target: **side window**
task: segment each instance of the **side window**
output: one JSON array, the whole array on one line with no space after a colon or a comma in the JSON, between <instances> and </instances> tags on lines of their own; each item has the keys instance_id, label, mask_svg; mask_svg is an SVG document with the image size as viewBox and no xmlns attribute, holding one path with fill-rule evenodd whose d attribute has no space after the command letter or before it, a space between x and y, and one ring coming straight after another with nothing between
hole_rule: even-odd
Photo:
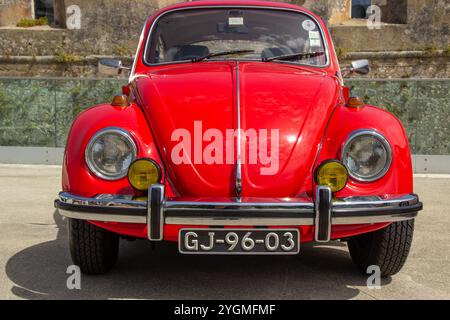
<instances>
[{"instance_id":1,"label":"side window","mask_svg":"<svg viewBox=\"0 0 450 320\"><path fill-rule=\"evenodd\" d=\"M48 25L52 27L62 28L66 28L66 16L64 0L0 0L0 27L6 26L4 27L14 26L27 28L37 26Z\"/></svg>"},{"instance_id":2,"label":"side window","mask_svg":"<svg viewBox=\"0 0 450 320\"><path fill-rule=\"evenodd\" d=\"M64 0L31 0L33 8L34 16L33 18L37 19L42 18L46 18L51 26L58 27L65 27L65 9Z\"/></svg>"},{"instance_id":3,"label":"side window","mask_svg":"<svg viewBox=\"0 0 450 320\"><path fill-rule=\"evenodd\" d=\"M34 0L34 18L37 19L45 17L50 22L48 23L53 23L54 21L54 1L52 0Z\"/></svg>"},{"instance_id":4,"label":"side window","mask_svg":"<svg viewBox=\"0 0 450 320\"><path fill-rule=\"evenodd\" d=\"M353 19L357 18L362 19L366 18L366 13L368 8L371 4L371 0L352 0L351 9L351 18Z\"/></svg>"}]
</instances>

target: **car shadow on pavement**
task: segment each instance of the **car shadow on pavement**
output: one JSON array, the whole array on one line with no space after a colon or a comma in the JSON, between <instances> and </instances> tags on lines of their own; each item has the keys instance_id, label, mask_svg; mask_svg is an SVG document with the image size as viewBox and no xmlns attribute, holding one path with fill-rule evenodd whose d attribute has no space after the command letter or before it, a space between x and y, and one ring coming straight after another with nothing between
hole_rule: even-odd
<instances>
[{"instance_id":1,"label":"car shadow on pavement","mask_svg":"<svg viewBox=\"0 0 450 320\"><path fill-rule=\"evenodd\" d=\"M354 287L366 285L367 277L358 272L351 261L345 243L334 242L326 246L311 244L302 244L300 256L210 256L180 255L175 244L167 243L157 244L154 251L150 242L144 240L130 241L121 240L118 264L107 275L93 276L81 275L81 289L68 290L66 283L69 276L66 272L68 266L72 264L68 247L66 222L55 210L54 217L58 230L57 239L29 247L13 255L6 264L6 274L13 283L12 293L20 298L29 299L107 299L111 298L140 299L350 299L359 294L360 290ZM392 279L382 279L382 285L388 284Z\"/></svg>"}]
</instances>

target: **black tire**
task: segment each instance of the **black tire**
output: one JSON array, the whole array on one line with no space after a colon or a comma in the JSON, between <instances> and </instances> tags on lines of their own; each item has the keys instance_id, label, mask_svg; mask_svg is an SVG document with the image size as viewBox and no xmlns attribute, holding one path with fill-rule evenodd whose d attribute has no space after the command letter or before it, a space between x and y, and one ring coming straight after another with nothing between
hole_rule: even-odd
<instances>
[{"instance_id":1,"label":"black tire","mask_svg":"<svg viewBox=\"0 0 450 320\"><path fill-rule=\"evenodd\" d=\"M392 276L400 271L407 259L410 249L412 241L414 228L414 219L411 220L393 223L387 227L377 231L353 237L349 239L348 244L349 250L353 261L361 272L366 274L368 266L373 265L379 266L382 277Z\"/></svg>"},{"instance_id":2,"label":"black tire","mask_svg":"<svg viewBox=\"0 0 450 320\"><path fill-rule=\"evenodd\" d=\"M119 241L119 237L117 234L113 233L89 223L87 221L68 218L69 243L71 256L74 263L75 264L80 267L82 273L87 274L103 274L109 271L116 263L118 255Z\"/></svg>"}]
</instances>

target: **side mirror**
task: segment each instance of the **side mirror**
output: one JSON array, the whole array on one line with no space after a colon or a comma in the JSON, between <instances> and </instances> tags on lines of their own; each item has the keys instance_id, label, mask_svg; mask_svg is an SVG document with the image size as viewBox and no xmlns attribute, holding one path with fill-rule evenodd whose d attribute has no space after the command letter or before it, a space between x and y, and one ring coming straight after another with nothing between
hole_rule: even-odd
<instances>
[{"instance_id":1,"label":"side mirror","mask_svg":"<svg viewBox=\"0 0 450 320\"><path fill-rule=\"evenodd\" d=\"M368 74L370 71L370 67L369 62L366 58L362 60L357 60L352 62L350 66L343 69L342 72L343 76L347 76L353 73L356 73L364 75Z\"/></svg>"},{"instance_id":2,"label":"side mirror","mask_svg":"<svg viewBox=\"0 0 450 320\"><path fill-rule=\"evenodd\" d=\"M101 59L98 66L99 68L99 73L105 75L115 76L121 74L123 70L131 70L131 68L123 66L121 60L111 59Z\"/></svg>"},{"instance_id":3,"label":"side mirror","mask_svg":"<svg viewBox=\"0 0 450 320\"><path fill-rule=\"evenodd\" d=\"M368 74L370 72L370 68L369 61L365 59L361 60L357 60L352 62L351 65L350 72L352 72L364 75Z\"/></svg>"}]
</instances>

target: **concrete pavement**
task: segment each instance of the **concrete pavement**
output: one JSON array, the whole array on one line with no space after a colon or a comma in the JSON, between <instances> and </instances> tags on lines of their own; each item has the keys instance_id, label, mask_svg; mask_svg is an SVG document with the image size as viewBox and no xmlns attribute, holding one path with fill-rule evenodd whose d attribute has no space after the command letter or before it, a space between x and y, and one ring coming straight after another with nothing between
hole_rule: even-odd
<instances>
[{"instance_id":1,"label":"concrete pavement","mask_svg":"<svg viewBox=\"0 0 450 320\"><path fill-rule=\"evenodd\" d=\"M186 256L178 254L175 244L160 244L153 252L149 241L121 242L118 265L109 274L101 276L81 276L81 290L68 290L66 286L67 275L66 270L72 263L69 255L65 222L53 209L53 200L60 188L60 167L44 166L0 165L0 299L116 299L325 299L450 299L450 287L450 176L436 176L423 175L415 178L415 191L420 195L425 207L417 219L413 247L406 265L400 273L389 279L383 280L381 289L367 289L366 278L357 272L351 260L345 243L335 242L328 245L303 244L300 256L281 257L235 256Z\"/></svg>"}]
</instances>

